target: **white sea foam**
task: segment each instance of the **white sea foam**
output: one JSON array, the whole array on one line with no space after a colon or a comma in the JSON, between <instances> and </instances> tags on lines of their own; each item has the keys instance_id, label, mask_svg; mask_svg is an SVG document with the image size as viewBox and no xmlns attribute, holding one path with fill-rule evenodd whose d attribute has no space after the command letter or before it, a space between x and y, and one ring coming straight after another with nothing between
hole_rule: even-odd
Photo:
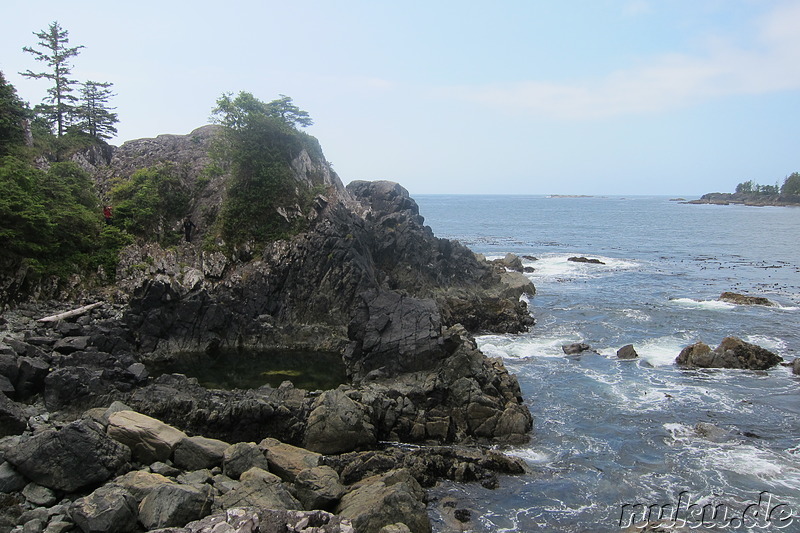
<instances>
[{"instance_id":1,"label":"white sea foam","mask_svg":"<svg viewBox=\"0 0 800 533\"><path fill-rule=\"evenodd\" d=\"M638 354L641 359L656 367L663 366L670 366L674 364L675 360L683 348L691 343L684 338L668 336L642 340L634 344Z\"/></svg>"},{"instance_id":2,"label":"white sea foam","mask_svg":"<svg viewBox=\"0 0 800 533\"><path fill-rule=\"evenodd\" d=\"M527 275L535 282L559 282L571 280L593 278L608 275L616 271L628 270L638 267L639 263L630 260L600 256L590 254L588 257L600 260L603 264L574 262L567 259L579 254L553 254L541 256L537 261L523 260L523 265L535 268L534 272Z\"/></svg>"},{"instance_id":3,"label":"white sea foam","mask_svg":"<svg viewBox=\"0 0 800 533\"><path fill-rule=\"evenodd\" d=\"M540 337L528 336L513 336L491 335L481 336L476 338L479 347L484 354L490 357L498 357L508 360L526 359L532 357L564 357L561 346L574 342L579 336L576 332L565 332L561 334Z\"/></svg>"},{"instance_id":4,"label":"white sea foam","mask_svg":"<svg viewBox=\"0 0 800 533\"><path fill-rule=\"evenodd\" d=\"M682 307L721 311L726 311L731 310L737 307L736 304L717 300L699 300L688 298L674 298L669 301Z\"/></svg>"}]
</instances>

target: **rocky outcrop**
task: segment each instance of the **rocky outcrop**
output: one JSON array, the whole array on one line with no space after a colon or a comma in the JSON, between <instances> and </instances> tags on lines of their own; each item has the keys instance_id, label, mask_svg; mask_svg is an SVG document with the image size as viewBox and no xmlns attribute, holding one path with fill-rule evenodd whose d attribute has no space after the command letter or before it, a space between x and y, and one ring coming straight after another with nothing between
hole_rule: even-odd
<instances>
[{"instance_id":1,"label":"rocky outcrop","mask_svg":"<svg viewBox=\"0 0 800 533\"><path fill-rule=\"evenodd\" d=\"M707 344L700 342L688 346L682 350L676 360L676 364L689 367L712 368L724 368L762 370L769 369L784 360L779 356L763 348L734 337L726 337L717 348L712 350Z\"/></svg>"},{"instance_id":2,"label":"rocky outcrop","mask_svg":"<svg viewBox=\"0 0 800 533\"><path fill-rule=\"evenodd\" d=\"M639 357L637 352L632 344L628 344L619 349L616 353L618 358L624 360L630 360L635 359Z\"/></svg>"},{"instance_id":3,"label":"rocky outcrop","mask_svg":"<svg viewBox=\"0 0 800 533\"><path fill-rule=\"evenodd\" d=\"M595 258L589 258L581 256L576 256L574 257L569 257L567 260L571 262L585 263L594 264L604 265L605 263Z\"/></svg>"},{"instance_id":4,"label":"rocky outcrop","mask_svg":"<svg viewBox=\"0 0 800 533\"><path fill-rule=\"evenodd\" d=\"M700 199L692 200L684 203L693 204L710 204L721 205L738 204L752 206L793 206L800 205L800 196L795 196L773 195L754 193L708 193L703 195Z\"/></svg>"},{"instance_id":5,"label":"rocky outcrop","mask_svg":"<svg viewBox=\"0 0 800 533\"><path fill-rule=\"evenodd\" d=\"M746 295L727 291L720 294L719 300L722 301L732 303L739 305L750 305L771 306L775 306L775 303L764 297Z\"/></svg>"}]
</instances>

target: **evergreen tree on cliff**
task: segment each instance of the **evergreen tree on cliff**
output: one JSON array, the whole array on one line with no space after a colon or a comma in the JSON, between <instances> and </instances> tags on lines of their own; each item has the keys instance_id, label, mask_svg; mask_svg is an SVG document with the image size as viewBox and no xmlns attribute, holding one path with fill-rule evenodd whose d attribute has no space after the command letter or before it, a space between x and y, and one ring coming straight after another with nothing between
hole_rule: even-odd
<instances>
[{"instance_id":1,"label":"evergreen tree on cliff","mask_svg":"<svg viewBox=\"0 0 800 533\"><path fill-rule=\"evenodd\" d=\"M0 157L8 154L12 151L13 147L24 145L24 122L27 118L28 112L24 103L18 96L15 87L6 81L2 71L0 71Z\"/></svg>"},{"instance_id":2,"label":"evergreen tree on cliff","mask_svg":"<svg viewBox=\"0 0 800 533\"><path fill-rule=\"evenodd\" d=\"M19 73L28 78L49 80L53 85L47 91L49 96L45 99L45 103L36 106L35 111L46 117L50 124L55 126L56 136L61 137L65 132L75 111L77 97L72 93L78 81L70 78L71 70L70 59L78 55L79 51L84 46L68 47L69 41L68 31L63 29L56 20L44 31L33 33L39 38L38 49L30 47L23 47L23 51L32 54L36 60L44 62L50 69L40 72L33 72L29 70Z\"/></svg>"},{"instance_id":3,"label":"evergreen tree on cliff","mask_svg":"<svg viewBox=\"0 0 800 533\"><path fill-rule=\"evenodd\" d=\"M88 81L82 84L80 103L75 111L78 121L76 125L78 129L97 139L109 139L118 132L114 125L118 122L116 113L111 112L112 108L107 105L110 98L114 95L111 89L112 83L104 82Z\"/></svg>"},{"instance_id":4,"label":"evergreen tree on cliff","mask_svg":"<svg viewBox=\"0 0 800 533\"><path fill-rule=\"evenodd\" d=\"M297 126L312 124L307 112L295 107L287 96L266 104L251 94L243 91L234 97L230 92L221 96L212 112L214 120L227 128L217 151L223 165L230 167L232 175L217 224L221 236L228 244L237 244L248 241L263 242L286 237L303 229L304 217L288 217L281 208L295 206L306 207L312 195L294 180L291 162L305 150L321 158L321 151L315 138L297 130Z\"/></svg>"}]
</instances>

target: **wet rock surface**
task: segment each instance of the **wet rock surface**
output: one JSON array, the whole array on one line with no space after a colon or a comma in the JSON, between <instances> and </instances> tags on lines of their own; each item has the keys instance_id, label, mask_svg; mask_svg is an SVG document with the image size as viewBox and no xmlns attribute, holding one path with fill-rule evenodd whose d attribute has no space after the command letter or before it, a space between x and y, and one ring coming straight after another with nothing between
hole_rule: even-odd
<instances>
[{"instance_id":1,"label":"wet rock surface","mask_svg":"<svg viewBox=\"0 0 800 533\"><path fill-rule=\"evenodd\" d=\"M713 351L707 344L700 342L688 346L682 350L676 360L677 364L688 367L713 368L725 368L759 370L766 370L779 364L783 359L772 352L756 345L748 343L735 337L726 337Z\"/></svg>"}]
</instances>

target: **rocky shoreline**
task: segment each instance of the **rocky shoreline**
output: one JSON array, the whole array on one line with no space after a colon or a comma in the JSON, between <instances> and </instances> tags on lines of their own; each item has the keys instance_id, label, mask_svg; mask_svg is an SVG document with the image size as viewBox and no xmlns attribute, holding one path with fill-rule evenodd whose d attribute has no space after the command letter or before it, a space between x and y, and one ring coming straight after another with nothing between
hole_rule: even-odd
<instances>
[{"instance_id":1,"label":"rocky shoreline","mask_svg":"<svg viewBox=\"0 0 800 533\"><path fill-rule=\"evenodd\" d=\"M688 204L700 204L729 205L733 204L762 207L769 206L800 206L800 197L793 196L768 195L748 193L709 193L704 195L699 199L681 202Z\"/></svg>"},{"instance_id":2,"label":"rocky shoreline","mask_svg":"<svg viewBox=\"0 0 800 533\"><path fill-rule=\"evenodd\" d=\"M301 153L293 167L297 180L325 187L308 214L309 231L261 247L242 245L228 255L187 242L166 249L149 242L131 246L121 255L115 284L94 290L77 282L57 300L45 299L55 291L26 285L24 272L8 272L3 285L4 310L0 327L0 531L108 531L284 531L290 521L294 531L429 532L424 488L443 478L497 486L499 475L524 473L524 462L486 447L527 442L533 421L514 376L508 373L501 360L487 358L476 348L473 332L517 333L535 323L522 297L536 290L522 272L478 257L461 244L435 237L405 189L392 182L353 182L345 189L328 167L324 173ZM287 349L340 354L348 380L334 390L303 390L286 381L282 385L229 390L207 388L184 374L157 374L158 364L194 354L208 361L223 353L254 357L266 352ZM105 163L94 161L96 180L127 173L156 161L173 160L199 174L211 130L205 127L189 136L167 136L129 143L113 151ZM268 461L276 447L301 455L302 470L290 471ZM236 450L248 455L248 465L232 471L225 458ZM77 316L44 323L41 318L96 303ZM153 433L171 435L168 446L148 442ZM213 191L224 191L224 183L211 183ZM205 459L186 459L186 451ZM35 299L20 298L24 289Z\"/></svg>"}]
</instances>

